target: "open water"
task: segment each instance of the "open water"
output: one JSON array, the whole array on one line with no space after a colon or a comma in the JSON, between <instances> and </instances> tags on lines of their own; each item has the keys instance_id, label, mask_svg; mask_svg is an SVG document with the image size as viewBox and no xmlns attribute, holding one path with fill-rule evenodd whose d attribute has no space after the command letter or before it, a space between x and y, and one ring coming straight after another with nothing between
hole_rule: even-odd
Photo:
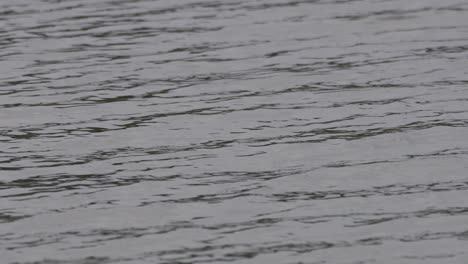
<instances>
[{"instance_id":1,"label":"open water","mask_svg":"<svg viewBox=\"0 0 468 264\"><path fill-rule=\"evenodd\" d=\"M0 263L35 264L190 264L195 263L376 264L468 264L468 2L463 0L57 0L0 0Z\"/></svg>"}]
</instances>

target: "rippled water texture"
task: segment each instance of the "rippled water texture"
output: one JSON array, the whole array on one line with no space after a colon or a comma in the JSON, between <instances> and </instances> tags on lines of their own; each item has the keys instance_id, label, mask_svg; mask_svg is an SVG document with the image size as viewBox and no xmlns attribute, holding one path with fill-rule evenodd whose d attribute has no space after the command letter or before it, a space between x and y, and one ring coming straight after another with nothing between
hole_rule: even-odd
<instances>
[{"instance_id":1,"label":"rippled water texture","mask_svg":"<svg viewBox=\"0 0 468 264\"><path fill-rule=\"evenodd\" d=\"M193 0L0 0L0 262L28 264L114 264L269 263L348 264L381 263L467 264L468 252L468 2L463 0Z\"/></svg>"}]
</instances>

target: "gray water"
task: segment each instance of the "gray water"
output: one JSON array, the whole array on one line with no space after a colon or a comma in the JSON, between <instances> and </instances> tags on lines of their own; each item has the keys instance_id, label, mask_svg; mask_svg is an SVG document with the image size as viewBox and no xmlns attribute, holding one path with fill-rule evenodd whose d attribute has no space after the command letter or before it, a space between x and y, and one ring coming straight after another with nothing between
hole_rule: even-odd
<instances>
[{"instance_id":1,"label":"gray water","mask_svg":"<svg viewBox=\"0 0 468 264\"><path fill-rule=\"evenodd\" d=\"M159 263L168 264L210 263L300 263L319 264L468 263L468 2L461 0L211 0L0 0L0 263L43 264Z\"/></svg>"}]
</instances>

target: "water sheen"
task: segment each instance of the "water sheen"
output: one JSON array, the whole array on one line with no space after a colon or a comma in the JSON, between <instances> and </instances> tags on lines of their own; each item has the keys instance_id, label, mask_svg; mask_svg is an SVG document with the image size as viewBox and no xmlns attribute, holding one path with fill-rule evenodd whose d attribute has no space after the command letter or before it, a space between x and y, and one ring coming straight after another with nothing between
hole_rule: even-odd
<instances>
[{"instance_id":1,"label":"water sheen","mask_svg":"<svg viewBox=\"0 0 468 264\"><path fill-rule=\"evenodd\" d=\"M468 263L468 2L461 0L180 0L2 0L0 6L0 263L43 264L159 263L166 264L219 263L307 263L311 264L404 263Z\"/></svg>"}]
</instances>

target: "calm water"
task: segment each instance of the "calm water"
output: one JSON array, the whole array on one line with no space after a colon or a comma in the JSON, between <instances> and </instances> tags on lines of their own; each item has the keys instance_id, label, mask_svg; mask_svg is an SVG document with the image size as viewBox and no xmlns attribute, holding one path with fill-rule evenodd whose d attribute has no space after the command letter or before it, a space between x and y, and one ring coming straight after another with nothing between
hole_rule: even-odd
<instances>
[{"instance_id":1,"label":"calm water","mask_svg":"<svg viewBox=\"0 0 468 264\"><path fill-rule=\"evenodd\" d=\"M271 263L346 264L383 263L466 264L468 259L468 4L465 0L194 0L0 0L0 263L43 264L108 264Z\"/></svg>"}]
</instances>

